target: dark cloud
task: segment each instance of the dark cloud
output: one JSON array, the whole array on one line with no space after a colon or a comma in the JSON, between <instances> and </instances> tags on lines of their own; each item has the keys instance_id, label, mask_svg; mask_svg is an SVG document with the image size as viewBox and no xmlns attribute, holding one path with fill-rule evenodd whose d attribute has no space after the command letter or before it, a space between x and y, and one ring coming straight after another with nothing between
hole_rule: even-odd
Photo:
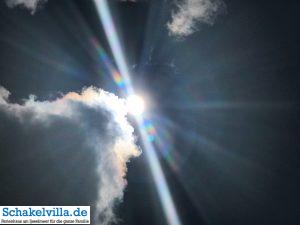
<instances>
[{"instance_id":1,"label":"dark cloud","mask_svg":"<svg viewBox=\"0 0 300 225\"><path fill-rule=\"evenodd\" d=\"M111 94L94 88L85 89L81 94L70 93L52 102L38 102L33 96L22 105L10 103L8 99L9 93L6 89L0 88L0 145L2 162L0 174L2 181L0 195L3 205L91 205L95 211L94 215L102 219L101 224L106 224L115 219L113 212L116 201L121 200L126 183L124 178L126 171L126 163L130 157L140 155L134 143L133 128L128 124L125 116L126 111L122 100Z\"/></svg>"}]
</instances>

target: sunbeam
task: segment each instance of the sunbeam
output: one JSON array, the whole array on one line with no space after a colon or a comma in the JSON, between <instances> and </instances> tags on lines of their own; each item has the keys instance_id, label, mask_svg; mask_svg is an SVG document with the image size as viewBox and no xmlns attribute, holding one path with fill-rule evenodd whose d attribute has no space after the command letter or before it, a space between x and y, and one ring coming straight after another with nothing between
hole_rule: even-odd
<instances>
[{"instance_id":1,"label":"sunbeam","mask_svg":"<svg viewBox=\"0 0 300 225\"><path fill-rule=\"evenodd\" d=\"M147 132L144 128L144 118L142 114L144 106L142 105L144 104L140 98L136 96L134 91L127 66L119 40L114 25L109 9L108 4L106 0L94 0L95 4L102 24L111 49L121 76L124 83L124 87L129 99L128 104L134 104L134 108L138 107L138 113L136 108L134 112L138 125L139 129L141 133L141 138L143 143L147 158L156 186L165 215L169 225L181 225L181 223L169 189L160 164L153 145L152 144Z\"/></svg>"}]
</instances>

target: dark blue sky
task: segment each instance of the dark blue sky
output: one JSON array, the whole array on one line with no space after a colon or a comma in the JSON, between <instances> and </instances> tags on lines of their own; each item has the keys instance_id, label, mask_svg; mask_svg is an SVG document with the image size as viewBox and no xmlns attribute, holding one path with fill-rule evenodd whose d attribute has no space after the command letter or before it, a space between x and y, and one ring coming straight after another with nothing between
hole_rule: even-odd
<instances>
[{"instance_id":1,"label":"dark blue sky","mask_svg":"<svg viewBox=\"0 0 300 225\"><path fill-rule=\"evenodd\" d=\"M161 162L183 225L299 225L299 133L299 90L300 84L299 71L299 3L295 1L226 0L226 13L219 16L213 26L201 25L200 30L180 41L169 36L166 27L173 6L170 1L152 0L148 2L132 3L112 3L111 7L135 87L151 97L152 104L148 111L157 127L167 133L169 150L167 156L158 148ZM30 94L35 94L41 99L52 99L62 92L76 91L85 86L93 85L118 94L117 87L104 72L90 39L96 38L111 56L108 45L95 9L91 1L81 0L71 1L49 0L47 4L33 16L23 9L8 9L4 2L0 2L0 84L11 91L13 101L19 102ZM134 225L165 225L166 221L144 154L130 163L127 176L128 182L123 202L115 208L123 224ZM13 179L7 179L10 175L9 168L14 168L26 178L26 169L0 161L0 165L7 170L1 171L0 193L6 193L0 205L15 204L21 204L31 199L32 205L36 204L29 184L19 184ZM22 144L22 132L15 134L18 129L12 126L7 134L3 124L0 134L0 158L7 159L17 153L13 144L16 137ZM56 186L48 183L40 191L50 190L49 199L54 198ZM87 195L80 200L89 204L94 195L86 191ZM8 191L5 187L5 179L15 188ZM35 165L47 170L39 160ZM88 165L84 165L84 171L92 171ZM41 134L32 133L33 140ZM30 144L24 146L30 153ZM93 174L88 177L91 183ZM75 194L78 187L74 187Z\"/></svg>"}]
</instances>

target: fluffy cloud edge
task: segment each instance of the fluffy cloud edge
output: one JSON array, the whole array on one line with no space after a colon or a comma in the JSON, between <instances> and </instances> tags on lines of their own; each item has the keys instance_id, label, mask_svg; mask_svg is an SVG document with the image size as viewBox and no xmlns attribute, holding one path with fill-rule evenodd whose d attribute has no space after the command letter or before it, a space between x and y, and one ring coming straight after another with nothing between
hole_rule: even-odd
<instances>
[{"instance_id":1,"label":"fluffy cloud edge","mask_svg":"<svg viewBox=\"0 0 300 225\"><path fill-rule=\"evenodd\" d=\"M97 214L96 219L100 214L101 219L98 223L106 225L117 220L114 214L114 207L123 197L123 192L127 184L125 177L127 170L127 162L133 157L139 156L141 152L135 142L134 130L127 120L127 112L125 100L119 98L113 94L97 88L93 87L84 88L81 92L70 92L63 96L52 101L37 101L35 96L31 95L28 99L24 100L24 104L11 103L9 100L10 92L6 89L0 86L0 111L4 112L8 116L16 118L22 124L39 123L46 127L50 124L52 116L64 119L71 119L76 124L85 124L81 117L78 117L78 108L73 105L82 105L92 110L106 111L110 113L112 121L109 125L109 130L112 134L109 136L114 138L108 141L103 144L103 140L99 138L97 132L91 132L88 137L90 145L92 145L92 148L99 152L97 173L99 174L99 190L97 204ZM105 149L100 150L98 146L106 146ZM117 125L117 133L115 128Z\"/></svg>"}]
</instances>

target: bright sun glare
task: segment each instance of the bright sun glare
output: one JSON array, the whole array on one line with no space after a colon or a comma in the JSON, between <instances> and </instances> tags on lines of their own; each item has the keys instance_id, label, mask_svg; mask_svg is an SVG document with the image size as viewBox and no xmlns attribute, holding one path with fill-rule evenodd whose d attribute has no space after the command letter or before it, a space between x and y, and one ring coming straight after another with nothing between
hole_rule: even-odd
<instances>
[{"instance_id":1,"label":"bright sun glare","mask_svg":"<svg viewBox=\"0 0 300 225\"><path fill-rule=\"evenodd\" d=\"M136 95L131 95L127 98L127 102L128 112L130 112L132 115L137 116L141 115L144 111L145 109L145 105L144 101L140 96Z\"/></svg>"}]
</instances>

